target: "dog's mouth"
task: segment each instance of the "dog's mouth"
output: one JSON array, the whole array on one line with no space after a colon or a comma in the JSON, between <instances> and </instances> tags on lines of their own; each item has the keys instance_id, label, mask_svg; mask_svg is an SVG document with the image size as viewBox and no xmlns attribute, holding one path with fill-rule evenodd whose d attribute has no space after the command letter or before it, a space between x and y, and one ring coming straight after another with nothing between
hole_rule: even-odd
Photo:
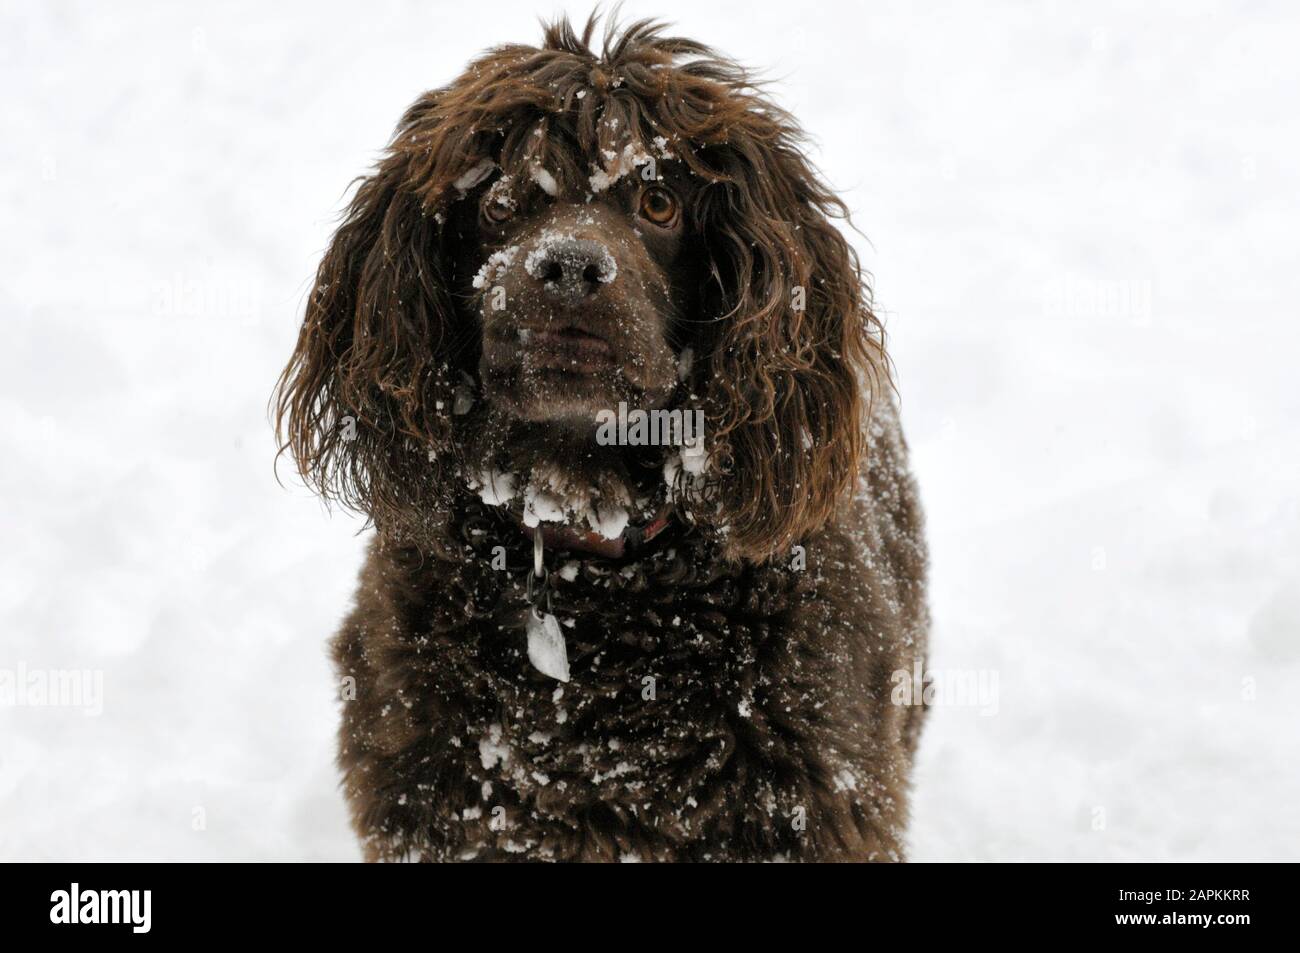
<instances>
[{"instance_id":1,"label":"dog's mouth","mask_svg":"<svg viewBox=\"0 0 1300 953\"><path fill-rule=\"evenodd\" d=\"M615 351L607 339L587 329L576 325L560 326L519 327L516 336L522 361L526 367L539 371L570 375L589 375L611 368L615 361Z\"/></svg>"}]
</instances>

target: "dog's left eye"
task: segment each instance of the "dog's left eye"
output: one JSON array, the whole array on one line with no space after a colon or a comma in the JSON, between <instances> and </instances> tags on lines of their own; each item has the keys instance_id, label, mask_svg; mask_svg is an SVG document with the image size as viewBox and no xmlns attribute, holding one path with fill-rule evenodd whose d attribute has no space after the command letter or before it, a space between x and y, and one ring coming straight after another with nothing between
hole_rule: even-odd
<instances>
[{"instance_id":1,"label":"dog's left eye","mask_svg":"<svg viewBox=\"0 0 1300 953\"><path fill-rule=\"evenodd\" d=\"M672 225L677 217L678 209L677 201L671 192L660 186L654 186L643 191L639 200L639 214L649 221L661 227L667 227Z\"/></svg>"}]
</instances>

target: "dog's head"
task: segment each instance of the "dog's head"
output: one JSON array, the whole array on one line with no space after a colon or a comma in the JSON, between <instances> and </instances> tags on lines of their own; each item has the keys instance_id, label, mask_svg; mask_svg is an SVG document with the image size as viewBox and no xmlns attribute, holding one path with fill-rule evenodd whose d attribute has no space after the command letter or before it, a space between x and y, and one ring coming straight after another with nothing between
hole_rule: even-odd
<instances>
[{"instance_id":1,"label":"dog's head","mask_svg":"<svg viewBox=\"0 0 1300 953\"><path fill-rule=\"evenodd\" d=\"M846 212L801 154L801 133L789 114L767 101L742 69L693 41L668 37L652 22L606 32L601 52L592 51L593 19L579 38L565 20L547 28L543 47L504 46L475 61L453 84L422 96L405 115L378 170L362 181L320 267L295 352L281 380L276 410L285 445L315 488L368 514L382 531L411 534L436 525L467 486L502 504L528 486L582 485L608 500L645 498L647 473L668 474L662 493L684 515L721 533L731 556L762 560L826 521L855 479L869 394L886 376L882 342L855 254L829 220ZM678 448L635 449L599 441L598 420L623 404L630 412L677 409L703 414L705 456L682 467Z\"/></svg>"}]
</instances>

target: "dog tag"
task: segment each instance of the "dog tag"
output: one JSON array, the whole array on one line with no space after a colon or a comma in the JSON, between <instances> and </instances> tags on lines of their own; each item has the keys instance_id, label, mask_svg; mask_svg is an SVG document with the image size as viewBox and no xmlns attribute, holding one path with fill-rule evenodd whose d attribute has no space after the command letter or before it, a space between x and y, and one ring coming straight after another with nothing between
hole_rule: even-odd
<instances>
[{"instance_id":1,"label":"dog tag","mask_svg":"<svg viewBox=\"0 0 1300 953\"><path fill-rule=\"evenodd\" d=\"M570 678L566 644L558 620L549 612L540 614L535 609L528 614L526 627L528 642L527 648L529 660L536 669L546 675L562 682L568 682Z\"/></svg>"}]
</instances>

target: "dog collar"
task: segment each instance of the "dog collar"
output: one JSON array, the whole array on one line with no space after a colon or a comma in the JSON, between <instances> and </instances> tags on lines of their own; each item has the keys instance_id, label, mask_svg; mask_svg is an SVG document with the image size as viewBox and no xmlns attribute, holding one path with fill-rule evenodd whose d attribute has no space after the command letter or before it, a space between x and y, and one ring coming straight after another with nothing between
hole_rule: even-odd
<instances>
[{"instance_id":1,"label":"dog collar","mask_svg":"<svg viewBox=\"0 0 1300 953\"><path fill-rule=\"evenodd\" d=\"M520 523L523 533L531 540L540 529L545 548L563 551L580 552L612 559L617 559L648 544L671 525L672 516L670 512L664 512L648 523L638 526L630 524L619 537L612 539L605 537L594 531L582 532L563 525L555 525L543 523L535 528Z\"/></svg>"},{"instance_id":2,"label":"dog collar","mask_svg":"<svg viewBox=\"0 0 1300 953\"><path fill-rule=\"evenodd\" d=\"M525 625L527 655L533 667L542 673L561 682L569 682L570 672L566 640L552 605L552 577L545 565L545 548L586 552L611 558L621 557L630 547L634 550L660 535L669 525L670 514L664 513L644 526L627 528L619 538L611 540L592 532L580 533L567 527L541 524L537 527L522 526L523 531L533 542L533 564L527 576L526 593L529 610Z\"/></svg>"}]
</instances>

